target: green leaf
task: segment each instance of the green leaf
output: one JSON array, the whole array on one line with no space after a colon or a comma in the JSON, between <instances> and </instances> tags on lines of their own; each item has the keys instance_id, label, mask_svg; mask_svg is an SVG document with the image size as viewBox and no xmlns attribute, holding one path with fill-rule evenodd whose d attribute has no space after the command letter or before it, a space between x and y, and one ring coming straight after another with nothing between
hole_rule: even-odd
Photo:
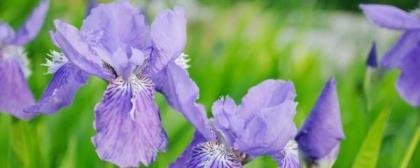
<instances>
[{"instance_id":1,"label":"green leaf","mask_svg":"<svg viewBox=\"0 0 420 168\"><path fill-rule=\"evenodd\" d=\"M400 167L403 168L407 168L411 159L413 155L420 138L420 126L418 126L415 133L414 134L412 138L407 151L405 155L402 163Z\"/></svg>"},{"instance_id":2,"label":"green leaf","mask_svg":"<svg viewBox=\"0 0 420 168\"><path fill-rule=\"evenodd\" d=\"M76 156L77 140L76 138L71 138L71 140L69 142L66 153L65 154L61 163L61 164L60 168L67 168L76 167L74 163L76 162L75 157Z\"/></svg>"},{"instance_id":3,"label":"green leaf","mask_svg":"<svg viewBox=\"0 0 420 168\"><path fill-rule=\"evenodd\" d=\"M369 130L367 136L366 136L353 164L353 168L361 168L359 167L368 168L374 168L376 165L378 158L382 142L382 139L385 128L389 115L389 110L385 110L380 113L375 121Z\"/></svg>"}]
</instances>

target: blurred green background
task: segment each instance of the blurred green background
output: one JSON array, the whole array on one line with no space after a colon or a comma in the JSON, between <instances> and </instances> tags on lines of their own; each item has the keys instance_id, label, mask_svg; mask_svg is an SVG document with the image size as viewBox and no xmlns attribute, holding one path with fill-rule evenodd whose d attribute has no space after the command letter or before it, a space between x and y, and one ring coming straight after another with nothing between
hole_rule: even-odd
<instances>
[{"instance_id":1,"label":"blurred green background","mask_svg":"<svg viewBox=\"0 0 420 168\"><path fill-rule=\"evenodd\" d=\"M212 102L224 95L230 95L239 103L241 98L251 86L269 78L290 80L294 82L297 91L298 111L295 118L296 124L300 126L311 109L321 91L323 85L329 77L336 76L342 115L346 138L341 144L341 151L334 167L398 167L406 165L410 167L420 167L420 149L417 144L420 135L419 126L419 109L411 107L400 98L394 87L399 71L367 70L365 60L372 41L376 39L380 56L393 44L399 33L376 28L363 17L357 7L358 3L384 3L393 4L406 10L416 9L419 3L414 0L345 0L264 0L260 1L218 0L205 0L153 1L137 0L132 3L146 10L149 16L154 16L158 10L178 4L185 6L188 13L188 42L185 53L191 57L189 72L200 88L200 102L206 106L209 117ZM73 104L57 113L49 116L40 116L30 121L20 121L0 112L0 167L113 167L113 165L99 160L90 139L94 135L93 122L93 108L102 96L106 83L92 76L87 84L78 93ZM45 75L47 67L42 66L49 51L55 49L48 35L48 31L53 29L52 20L61 19L74 25L80 26L86 11L86 2L82 0L52 0L47 20L39 36L31 43L26 46L32 72L29 82L35 96L39 98L52 75ZM170 143L167 152L158 154L157 162L149 167L167 167L183 150L191 140L194 130L181 115L169 108L165 103L163 96L158 95L157 100L161 108L162 122L169 136ZM37 4L39 0L0 0L0 19L17 28ZM270 157L262 157L250 163L245 167L275 167L275 163Z\"/></svg>"}]
</instances>

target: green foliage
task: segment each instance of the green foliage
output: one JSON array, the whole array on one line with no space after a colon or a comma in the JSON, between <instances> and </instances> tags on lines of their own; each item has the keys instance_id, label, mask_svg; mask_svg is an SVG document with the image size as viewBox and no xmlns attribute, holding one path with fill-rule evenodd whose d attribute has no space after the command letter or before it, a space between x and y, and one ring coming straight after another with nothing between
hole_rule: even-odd
<instances>
[{"instance_id":1,"label":"green foliage","mask_svg":"<svg viewBox=\"0 0 420 168\"><path fill-rule=\"evenodd\" d=\"M379 152L381 147L383 134L385 129L386 123L388 119L389 115L389 110L385 108L379 115L375 121L370 128L365 138L356 158L353 164L353 168L357 168L361 167L368 168L375 168L379 157Z\"/></svg>"}]
</instances>

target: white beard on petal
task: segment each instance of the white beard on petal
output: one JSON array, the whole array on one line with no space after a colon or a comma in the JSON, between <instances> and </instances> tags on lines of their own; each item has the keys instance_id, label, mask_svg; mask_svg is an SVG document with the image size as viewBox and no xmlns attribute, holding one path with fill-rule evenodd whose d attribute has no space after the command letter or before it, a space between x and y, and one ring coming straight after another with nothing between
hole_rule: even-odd
<instances>
[{"instance_id":1,"label":"white beard on petal","mask_svg":"<svg viewBox=\"0 0 420 168\"><path fill-rule=\"evenodd\" d=\"M46 55L50 58L47 58L45 63L41 65L47 66L48 68L47 74L53 74L61 67L65 64L69 62L67 58L65 57L63 53L55 51L52 51L48 54Z\"/></svg>"},{"instance_id":2,"label":"white beard on petal","mask_svg":"<svg viewBox=\"0 0 420 168\"><path fill-rule=\"evenodd\" d=\"M4 59L16 59L18 62L23 72L25 77L27 78L31 73L30 69L28 68L29 64L29 61L23 47L14 45L3 45L3 46L0 50L2 53Z\"/></svg>"},{"instance_id":3,"label":"white beard on petal","mask_svg":"<svg viewBox=\"0 0 420 168\"><path fill-rule=\"evenodd\" d=\"M188 64L190 60L188 57L189 56L184 53L182 53L175 59L175 63L179 66L186 70L187 69L191 66L189 65Z\"/></svg>"}]
</instances>

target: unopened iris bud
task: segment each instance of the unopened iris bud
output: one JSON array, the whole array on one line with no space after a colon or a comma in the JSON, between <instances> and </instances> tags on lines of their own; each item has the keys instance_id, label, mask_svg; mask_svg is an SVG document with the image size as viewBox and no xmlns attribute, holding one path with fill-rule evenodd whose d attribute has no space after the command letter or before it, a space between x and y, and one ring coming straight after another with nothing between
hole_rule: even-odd
<instances>
[{"instance_id":1,"label":"unopened iris bud","mask_svg":"<svg viewBox=\"0 0 420 168\"><path fill-rule=\"evenodd\" d=\"M371 68L376 68L378 66L377 59L376 43L377 42L373 42L369 53L368 56L366 63L367 66Z\"/></svg>"},{"instance_id":2,"label":"unopened iris bud","mask_svg":"<svg viewBox=\"0 0 420 168\"><path fill-rule=\"evenodd\" d=\"M340 141L344 139L344 133L342 127L337 93L336 88L336 80L331 79L324 88L313 109L295 138L299 146L301 162L301 166L311 168L315 167L324 168L332 167L338 154Z\"/></svg>"}]
</instances>

